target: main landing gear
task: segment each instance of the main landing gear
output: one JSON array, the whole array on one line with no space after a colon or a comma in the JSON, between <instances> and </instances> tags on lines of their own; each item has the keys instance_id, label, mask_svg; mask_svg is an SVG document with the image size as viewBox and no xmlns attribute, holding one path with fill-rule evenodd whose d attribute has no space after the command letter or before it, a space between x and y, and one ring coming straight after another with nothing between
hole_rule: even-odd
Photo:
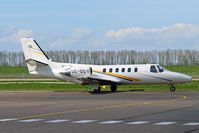
<instances>
[{"instance_id":1,"label":"main landing gear","mask_svg":"<svg viewBox=\"0 0 199 133\"><path fill-rule=\"evenodd\" d=\"M115 92L117 89L117 85L111 85L110 89L111 89L112 92Z\"/></svg>"},{"instance_id":2,"label":"main landing gear","mask_svg":"<svg viewBox=\"0 0 199 133\"><path fill-rule=\"evenodd\" d=\"M171 93L172 92L175 92L176 90L176 89L173 84L172 84L170 88Z\"/></svg>"},{"instance_id":3,"label":"main landing gear","mask_svg":"<svg viewBox=\"0 0 199 133\"><path fill-rule=\"evenodd\" d=\"M100 86L98 85L93 85L93 91L96 92L100 92L101 90Z\"/></svg>"},{"instance_id":4,"label":"main landing gear","mask_svg":"<svg viewBox=\"0 0 199 133\"><path fill-rule=\"evenodd\" d=\"M100 85L96 84L94 84L93 87L93 91L96 92L100 92L101 90L101 89ZM117 89L117 85L111 85L110 88L112 92L115 92ZM91 89L90 88L90 90L91 90Z\"/></svg>"}]
</instances>

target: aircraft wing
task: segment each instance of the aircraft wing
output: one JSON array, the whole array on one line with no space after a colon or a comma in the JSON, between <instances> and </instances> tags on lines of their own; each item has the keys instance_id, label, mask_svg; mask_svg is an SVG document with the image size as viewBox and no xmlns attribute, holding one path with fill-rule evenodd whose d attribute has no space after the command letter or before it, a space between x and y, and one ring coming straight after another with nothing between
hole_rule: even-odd
<instances>
[{"instance_id":1,"label":"aircraft wing","mask_svg":"<svg viewBox=\"0 0 199 133\"><path fill-rule=\"evenodd\" d=\"M96 84L94 83L102 85L106 85L119 84L119 82L108 80L101 79L89 77L88 78L84 78L80 80L83 81L83 84Z\"/></svg>"}]
</instances>

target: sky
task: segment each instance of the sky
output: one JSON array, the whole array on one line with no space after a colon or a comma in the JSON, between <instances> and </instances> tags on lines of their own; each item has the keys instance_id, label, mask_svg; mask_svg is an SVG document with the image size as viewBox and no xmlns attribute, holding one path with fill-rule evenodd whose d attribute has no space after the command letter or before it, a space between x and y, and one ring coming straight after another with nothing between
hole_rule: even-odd
<instances>
[{"instance_id":1,"label":"sky","mask_svg":"<svg viewBox=\"0 0 199 133\"><path fill-rule=\"evenodd\" d=\"M195 0L116 0L43 0L7 0L3 1L0 1L0 51L22 51L19 38L24 37L31 37L35 39L44 50L125 50L136 50L140 51L153 50L178 49L199 49L199 7L198 9L199 1Z\"/></svg>"}]
</instances>

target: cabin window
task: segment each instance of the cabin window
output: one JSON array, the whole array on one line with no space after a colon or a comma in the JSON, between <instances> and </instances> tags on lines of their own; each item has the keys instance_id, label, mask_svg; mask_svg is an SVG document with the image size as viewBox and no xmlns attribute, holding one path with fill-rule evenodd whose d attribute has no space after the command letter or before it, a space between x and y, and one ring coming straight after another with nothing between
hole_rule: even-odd
<instances>
[{"instance_id":1,"label":"cabin window","mask_svg":"<svg viewBox=\"0 0 199 133\"><path fill-rule=\"evenodd\" d=\"M138 68L136 68L135 67L134 72L138 72Z\"/></svg>"},{"instance_id":2,"label":"cabin window","mask_svg":"<svg viewBox=\"0 0 199 133\"><path fill-rule=\"evenodd\" d=\"M150 71L150 72L155 73L157 73L156 67L155 66L151 66Z\"/></svg>"},{"instance_id":3,"label":"cabin window","mask_svg":"<svg viewBox=\"0 0 199 133\"><path fill-rule=\"evenodd\" d=\"M122 72L125 72L125 68L122 68Z\"/></svg>"},{"instance_id":4,"label":"cabin window","mask_svg":"<svg viewBox=\"0 0 199 133\"><path fill-rule=\"evenodd\" d=\"M128 72L131 72L131 68L128 68Z\"/></svg>"},{"instance_id":5,"label":"cabin window","mask_svg":"<svg viewBox=\"0 0 199 133\"><path fill-rule=\"evenodd\" d=\"M110 67L109 72L112 73L113 69L111 68Z\"/></svg>"},{"instance_id":6,"label":"cabin window","mask_svg":"<svg viewBox=\"0 0 199 133\"><path fill-rule=\"evenodd\" d=\"M115 72L119 72L119 68L117 68L116 67Z\"/></svg>"},{"instance_id":7,"label":"cabin window","mask_svg":"<svg viewBox=\"0 0 199 133\"><path fill-rule=\"evenodd\" d=\"M103 70L104 74L106 72L106 68L104 68Z\"/></svg>"},{"instance_id":8,"label":"cabin window","mask_svg":"<svg viewBox=\"0 0 199 133\"><path fill-rule=\"evenodd\" d=\"M91 67L89 68L90 70L91 75L93 72L92 68Z\"/></svg>"}]
</instances>

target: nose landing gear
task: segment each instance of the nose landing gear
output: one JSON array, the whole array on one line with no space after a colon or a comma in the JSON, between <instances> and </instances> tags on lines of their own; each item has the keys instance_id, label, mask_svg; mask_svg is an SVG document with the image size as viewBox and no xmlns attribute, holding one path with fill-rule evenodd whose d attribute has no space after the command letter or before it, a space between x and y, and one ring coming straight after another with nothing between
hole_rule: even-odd
<instances>
[{"instance_id":1,"label":"nose landing gear","mask_svg":"<svg viewBox=\"0 0 199 133\"><path fill-rule=\"evenodd\" d=\"M172 92L175 92L176 90L176 89L173 84L172 84L170 88L171 93Z\"/></svg>"}]
</instances>

